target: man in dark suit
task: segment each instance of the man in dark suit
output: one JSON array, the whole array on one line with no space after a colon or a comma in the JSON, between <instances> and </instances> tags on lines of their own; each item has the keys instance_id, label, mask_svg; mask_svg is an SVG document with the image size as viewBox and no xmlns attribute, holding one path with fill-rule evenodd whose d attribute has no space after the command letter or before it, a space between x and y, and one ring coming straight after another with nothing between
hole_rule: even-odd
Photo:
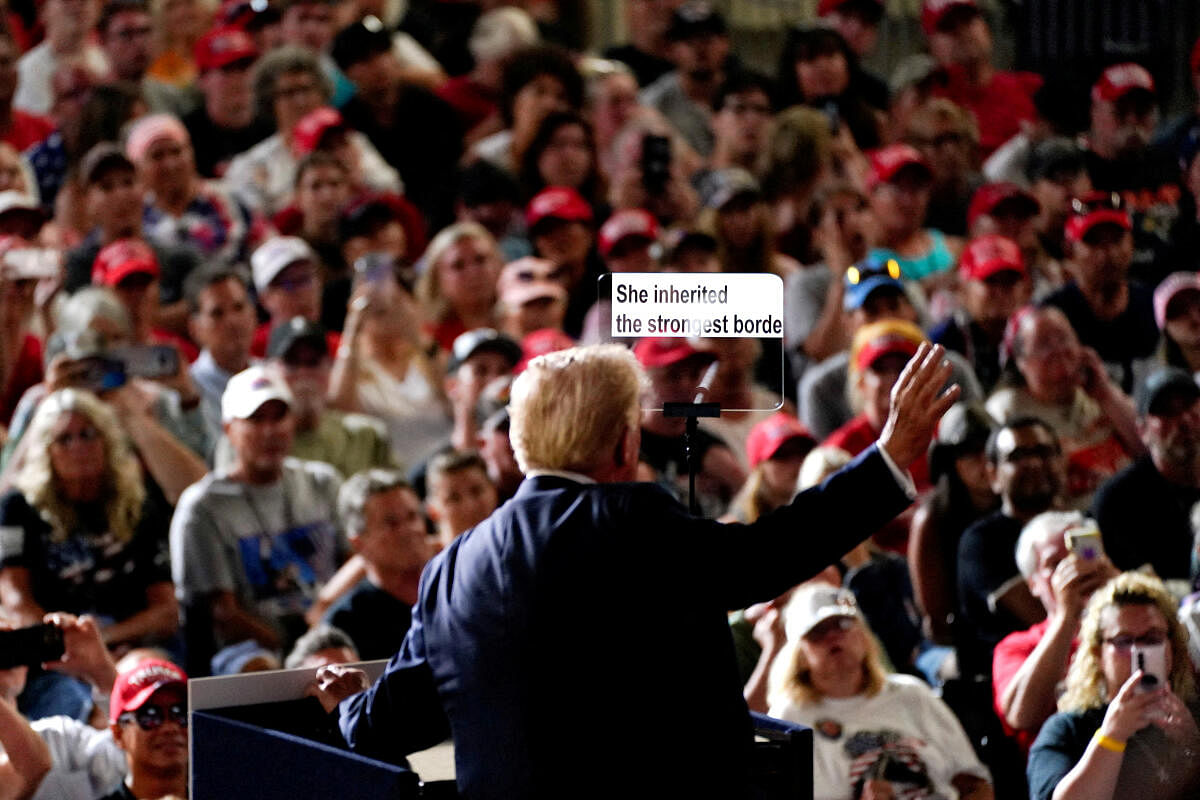
<instances>
[{"instance_id":1,"label":"man in dark suit","mask_svg":"<svg viewBox=\"0 0 1200 800\"><path fill-rule=\"evenodd\" d=\"M616 345L566 350L534 360L513 385L511 439L526 479L513 499L442 552L425 570L408 638L375 686L340 702L340 727L352 751L392 761L453 734L459 791L468 798L677 796L737 797L744 793L752 736L725 612L771 598L822 569L906 507L913 494L906 468L924 453L937 420L959 394L956 388L939 394L950 372L941 347L924 346L897 382L890 416L879 441L846 470L753 525L726 525L691 517L662 487L635 481L639 446L639 397L646 383L631 353ZM355 676L332 666L320 672L314 691L328 708L351 692Z\"/></svg>"}]
</instances>

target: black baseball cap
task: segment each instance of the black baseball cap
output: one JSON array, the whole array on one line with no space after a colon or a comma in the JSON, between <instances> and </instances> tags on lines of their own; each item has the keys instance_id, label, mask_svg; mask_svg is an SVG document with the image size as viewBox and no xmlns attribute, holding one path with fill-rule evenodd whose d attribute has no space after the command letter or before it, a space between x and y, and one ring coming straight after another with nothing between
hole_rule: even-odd
<instances>
[{"instance_id":1,"label":"black baseball cap","mask_svg":"<svg viewBox=\"0 0 1200 800\"><path fill-rule=\"evenodd\" d=\"M310 344L324 357L329 354L325 327L302 317L294 317L277 325L271 330L266 353L268 358L284 358L295 345L302 342Z\"/></svg>"},{"instance_id":2,"label":"black baseball cap","mask_svg":"<svg viewBox=\"0 0 1200 800\"><path fill-rule=\"evenodd\" d=\"M1200 399L1200 389L1192 375L1180 368L1167 366L1160 368L1151 373L1139 386L1135 396L1138 414L1142 417L1161 414L1164 410L1164 403L1171 396L1176 394L1191 402Z\"/></svg>"}]
</instances>

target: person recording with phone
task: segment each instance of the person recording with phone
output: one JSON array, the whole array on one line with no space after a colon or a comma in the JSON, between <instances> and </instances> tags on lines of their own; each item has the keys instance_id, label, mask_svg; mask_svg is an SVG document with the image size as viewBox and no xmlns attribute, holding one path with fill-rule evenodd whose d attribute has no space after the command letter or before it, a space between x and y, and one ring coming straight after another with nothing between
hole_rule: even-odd
<instances>
[{"instance_id":1,"label":"person recording with phone","mask_svg":"<svg viewBox=\"0 0 1200 800\"><path fill-rule=\"evenodd\" d=\"M113 411L89 392L68 388L53 393L40 403L26 436L30 444L13 488L0 498L0 605L23 624L39 623L48 611L95 615L109 647L168 642L178 629L179 613L170 576L165 535L170 512L159 493L148 492L141 470ZM91 690L59 672L41 672L30 679L21 707L32 719L58 713L85 720L91 705Z\"/></svg>"},{"instance_id":2,"label":"person recording with phone","mask_svg":"<svg viewBox=\"0 0 1200 800\"><path fill-rule=\"evenodd\" d=\"M1177 798L1193 797L1200 786L1200 734L1193 711L1197 691L1187 648L1187 633L1176 617L1176 604L1160 580L1151 576L1128 572L1117 576L1094 593L1084 612L1077 653L1067 675L1066 691L1058 703L1059 712L1046 721L1031 750L1027 770L1031 800L1108 800L1131 797Z\"/></svg>"},{"instance_id":3,"label":"person recording with phone","mask_svg":"<svg viewBox=\"0 0 1200 800\"><path fill-rule=\"evenodd\" d=\"M1078 512L1047 511L1033 518L1022 530L1016 549L1017 564L1030 592L1046 608L1046 618L1027 629L1010 634L997 644L993 656L993 691L995 708L1009 733L1027 750L1041 726L1054 712L1058 690L1078 645L1078 636L1084 607L1093 592L1119 573L1105 554L1095 523Z\"/></svg>"}]
</instances>

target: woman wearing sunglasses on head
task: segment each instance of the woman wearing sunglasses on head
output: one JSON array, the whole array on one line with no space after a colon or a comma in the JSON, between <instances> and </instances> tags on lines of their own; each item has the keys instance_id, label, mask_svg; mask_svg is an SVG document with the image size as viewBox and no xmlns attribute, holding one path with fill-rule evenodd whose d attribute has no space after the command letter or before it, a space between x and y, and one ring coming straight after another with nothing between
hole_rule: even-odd
<instances>
[{"instance_id":1,"label":"woman wearing sunglasses on head","mask_svg":"<svg viewBox=\"0 0 1200 800\"><path fill-rule=\"evenodd\" d=\"M1192 708L1197 696L1187 646L1187 634L1176 617L1176 604L1159 579L1133 572L1121 574L1093 594L1086 610L1079 638L1079 648L1068 673L1066 690L1059 702L1060 712L1047 720L1030 752L1027 770L1032 800L1109 800L1130 797L1178 798L1195 796L1200 787L1200 734Z\"/></svg>"}]
</instances>

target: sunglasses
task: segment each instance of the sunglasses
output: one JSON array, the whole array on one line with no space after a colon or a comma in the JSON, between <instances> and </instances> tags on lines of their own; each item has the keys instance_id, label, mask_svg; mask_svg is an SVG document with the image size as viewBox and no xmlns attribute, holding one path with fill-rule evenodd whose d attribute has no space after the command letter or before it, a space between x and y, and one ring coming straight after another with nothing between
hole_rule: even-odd
<instances>
[{"instance_id":1,"label":"sunglasses","mask_svg":"<svg viewBox=\"0 0 1200 800\"><path fill-rule=\"evenodd\" d=\"M168 718L183 728L187 728L188 724L187 708L183 703L178 703L167 706L160 706L147 703L135 711L122 713L119 718L120 722L126 723L133 719L143 731L152 731L158 729Z\"/></svg>"},{"instance_id":2,"label":"sunglasses","mask_svg":"<svg viewBox=\"0 0 1200 800\"><path fill-rule=\"evenodd\" d=\"M52 443L61 448L66 448L76 441L85 444L93 442L101 438L100 432L94 427L88 426L76 432L65 432L54 437Z\"/></svg>"},{"instance_id":3,"label":"sunglasses","mask_svg":"<svg viewBox=\"0 0 1200 800\"><path fill-rule=\"evenodd\" d=\"M886 276L898 281L901 275L901 269L896 259L889 259L882 264L875 265L851 266L846 273L846 281L851 285L857 285L871 277Z\"/></svg>"},{"instance_id":4,"label":"sunglasses","mask_svg":"<svg viewBox=\"0 0 1200 800\"><path fill-rule=\"evenodd\" d=\"M1072 198L1071 203L1073 213L1078 216L1083 216L1098 210L1124 210L1124 203L1119 193L1114 192L1110 193L1091 195L1085 198Z\"/></svg>"}]
</instances>

